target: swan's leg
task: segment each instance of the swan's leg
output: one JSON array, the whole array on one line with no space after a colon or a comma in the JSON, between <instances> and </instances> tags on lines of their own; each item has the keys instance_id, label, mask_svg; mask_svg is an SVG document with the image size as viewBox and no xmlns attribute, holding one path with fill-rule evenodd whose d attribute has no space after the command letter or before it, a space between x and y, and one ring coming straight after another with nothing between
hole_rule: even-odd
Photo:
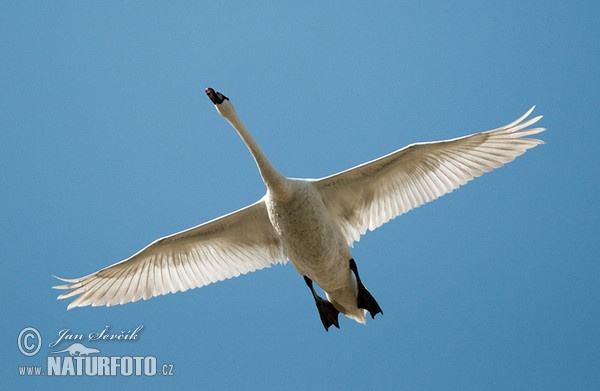
<instances>
[{"instance_id":1,"label":"swan's leg","mask_svg":"<svg viewBox=\"0 0 600 391\"><path fill-rule=\"evenodd\" d=\"M383 312L377 302L374 298L362 283L360 279L355 261L351 258L349 262L351 271L355 274L358 286L357 305L360 308L366 309L370 313L372 318L374 318L376 314L380 313L383 314Z\"/></svg>"},{"instance_id":2,"label":"swan's leg","mask_svg":"<svg viewBox=\"0 0 600 391\"><path fill-rule=\"evenodd\" d=\"M319 312L320 317L323 325L327 331L330 326L333 325L339 329L338 317L339 311L334 307L332 303L320 297L315 291L313 285L313 281L307 277L303 276L306 284L310 289L314 299Z\"/></svg>"}]
</instances>

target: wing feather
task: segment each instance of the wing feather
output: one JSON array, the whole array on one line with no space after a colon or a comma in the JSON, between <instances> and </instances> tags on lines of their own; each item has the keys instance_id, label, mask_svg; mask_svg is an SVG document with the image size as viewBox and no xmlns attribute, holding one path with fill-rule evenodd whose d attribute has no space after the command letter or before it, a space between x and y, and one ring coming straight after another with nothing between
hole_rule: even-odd
<instances>
[{"instance_id":1,"label":"wing feather","mask_svg":"<svg viewBox=\"0 0 600 391\"><path fill-rule=\"evenodd\" d=\"M541 116L528 118L535 106L516 120L499 128L445 141L413 144L380 158L331 176L315 180L315 184L320 191L327 208L344 234L350 246L368 230L373 230L390 220L419 206L452 191L471 180L505 164L513 160L527 150L543 143L539 140L525 137L544 132L544 128L527 128L540 120Z\"/></svg>"},{"instance_id":2,"label":"wing feather","mask_svg":"<svg viewBox=\"0 0 600 391\"><path fill-rule=\"evenodd\" d=\"M193 228L159 239L129 258L84 277L76 279L59 279L66 283L53 288L69 290L57 298L62 299L76 297L67 307L112 305L123 304L166 294L196 288L270 266L277 263L285 263L278 238L269 220L264 200L261 200L245 208Z\"/></svg>"}]
</instances>

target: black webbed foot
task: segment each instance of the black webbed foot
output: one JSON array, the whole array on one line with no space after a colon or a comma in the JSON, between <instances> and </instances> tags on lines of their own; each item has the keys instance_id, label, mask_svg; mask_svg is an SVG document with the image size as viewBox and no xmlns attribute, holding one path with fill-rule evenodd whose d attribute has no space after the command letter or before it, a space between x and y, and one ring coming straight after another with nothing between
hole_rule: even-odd
<instances>
[{"instance_id":1,"label":"black webbed foot","mask_svg":"<svg viewBox=\"0 0 600 391\"><path fill-rule=\"evenodd\" d=\"M374 298L362 283L359 276L356 264L353 258L349 262L351 271L354 273L356 278L358 287L357 302L357 307L365 309L370 312L372 319L379 313L384 314L377 302Z\"/></svg>"},{"instance_id":2,"label":"black webbed foot","mask_svg":"<svg viewBox=\"0 0 600 391\"><path fill-rule=\"evenodd\" d=\"M322 323L327 332L330 326L333 325L339 329L339 325L338 318L339 311L334 307L332 303L322 298L316 293L314 289L312 280L305 276L303 276L306 284L310 289L316 304L319 314Z\"/></svg>"}]
</instances>

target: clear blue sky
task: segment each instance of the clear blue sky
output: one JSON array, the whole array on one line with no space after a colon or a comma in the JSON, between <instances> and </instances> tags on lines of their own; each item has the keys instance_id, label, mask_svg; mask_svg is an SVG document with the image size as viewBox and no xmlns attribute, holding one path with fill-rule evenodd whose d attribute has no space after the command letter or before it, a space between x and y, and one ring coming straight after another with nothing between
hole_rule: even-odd
<instances>
[{"instance_id":1,"label":"clear blue sky","mask_svg":"<svg viewBox=\"0 0 600 391\"><path fill-rule=\"evenodd\" d=\"M0 4L0 256L3 263L0 384L2 389L106 389L113 386L152 389L382 389L591 390L600 388L600 268L597 146L600 140L600 4L596 1L563 2L543 1L433 1L356 4L345 2L197 2L14 2ZM233 211L260 198L265 190L252 160L238 136L218 115L203 91L210 86L228 95L268 156L285 176L320 178L390 152L412 142L438 140L494 128L511 121L535 104L547 131L541 137L547 142L511 163L430 204L417 209L364 236L353 251L365 282L385 312L364 326L343 318L340 330L323 331L309 291L291 265L280 266L199 289L117 307L66 310L67 301L57 301L52 274L77 278L127 257L155 239ZM108 326L117 333L144 325L137 341L85 343L111 356L150 355L175 366L173 377L19 377L18 365L45 365L51 343L64 328L85 335ZM42 350L34 357L23 356L17 347L18 332L30 325L42 334Z\"/></svg>"}]
</instances>

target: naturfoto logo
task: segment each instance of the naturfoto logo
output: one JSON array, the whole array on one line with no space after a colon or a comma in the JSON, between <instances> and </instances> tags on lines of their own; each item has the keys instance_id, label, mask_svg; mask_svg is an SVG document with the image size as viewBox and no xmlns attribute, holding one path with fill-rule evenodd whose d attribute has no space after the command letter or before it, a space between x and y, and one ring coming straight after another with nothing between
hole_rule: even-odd
<instances>
[{"instance_id":1,"label":"naturfoto logo","mask_svg":"<svg viewBox=\"0 0 600 391\"><path fill-rule=\"evenodd\" d=\"M158 376L173 376L174 364L163 364L159 366L155 356L137 356L127 355L117 356L100 355L101 350L88 344L95 345L104 341L138 341L142 330L145 326L141 325L136 328L124 330L117 332L111 331L110 326L105 326L103 330L86 333L75 333L69 328L60 330L56 339L46 346L53 349L47 352L45 367L39 363L35 365L18 366L19 376ZM17 344L20 351L25 357L32 357L38 354L42 346L42 335L35 327L26 327L19 333ZM61 344L62 349L57 346Z\"/></svg>"}]
</instances>

